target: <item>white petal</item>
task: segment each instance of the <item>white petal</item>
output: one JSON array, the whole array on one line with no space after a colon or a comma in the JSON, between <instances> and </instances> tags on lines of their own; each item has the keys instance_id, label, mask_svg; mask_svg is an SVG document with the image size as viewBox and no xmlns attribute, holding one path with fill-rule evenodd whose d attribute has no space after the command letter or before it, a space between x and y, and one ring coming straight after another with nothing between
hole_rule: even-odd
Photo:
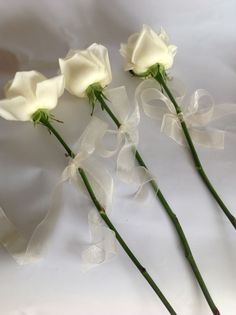
<instances>
[{"instance_id":1,"label":"white petal","mask_svg":"<svg viewBox=\"0 0 236 315\"><path fill-rule=\"evenodd\" d=\"M35 95L36 87L37 83L42 81L46 79L47 78L40 73L36 71L23 71L21 72L17 72L15 75L14 79L9 83L5 89L5 94L7 98L11 98L19 96L23 96L26 100L31 101L35 99Z\"/></svg>"},{"instance_id":2,"label":"white petal","mask_svg":"<svg viewBox=\"0 0 236 315\"><path fill-rule=\"evenodd\" d=\"M65 58L67 60L74 56L78 51L79 53L79 50L71 49L70 49L67 54Z\"/></svg>"},{"instance_id":3,"label":"white petal","mask_svg":"<svg viewBox=\"0 0 236 315\"><path fill-rule=\"evenodd\" d=\"M39 108L46 109L51 109L55 107L58 99L62 94L64 90L64 77L61 75L51 79L48 79L41 74L35 71L30 71L26 72L18 72L12 82L7 86L6 91L7 98L0 101L0 116L8 120L32 121L32 116Z\"/></svg>"},{"instance_id":4,"label":"white petal","mask_svg":"<svg viewBox=\"0 0 236 315\"><path fill-rule=\"evenodd\" d=\"M147 25L143 25L142 29L140 33L135 33L129 37L127 45L123 44L121 46L120 53L125 59L125 70L133 69L135 73L140 74L145 72L153 65L158 63L163 65L167 69L172 66L174 57L176 52L176 47L172 45L168 46L168 37L163 28L162 27L159 35L151 29L151 27Z\"/></svg>"},{"instance_id":5,"label":"white petal","mask_svg":"<svg viewBox=\"0 0 236 315\"><path fill-rule=\"evenodd\" d=\"M67 60L59 59L60 69L61 67L61 72L64 76L65 80L65 86L66 88L70 93L79 97L84 97L85 95L84 93L88 86L95 82L90 82L93 81L93 77L91 79L91 74L93 75L93 72L94 66L92 62L87 60L84 56L76 54L74 56Z\"/></svg>"},{"instance_id":6,"label":"white petal","mask_svg":"<svg viewBox=\"0 0 236 315\"><path fill-rule=\"evenodd\" d=\"M144 72L151 66L157 63L163 63L163 60L168 53L168 48L164 42L156 35L155 41L153 37L152 30L149 29L151 28L144 27L144 28L139 37L134 50L133 52L132 59L131 61L136 65L136 69L137 73Z\"/></svg>"},{"instance_id":7,"label":"white petal","mask_svg":"<svg viewBox=\"0 0 236 315\"><path fill-rule=\"evenodd\" d=\"M104 87L109 84L112 80L112 75L109 58L108 52L107 48L101 45L94 44L91 46L94 58L98 61L98 65L100 60L100 67L101 71L103 68L104 75L99 82L102 86L103 87Z\"/></svg>"},{"instance_id":8,"label":"white petal","mask_svg":"<svg viewBox=\"0 0 236 315\"><path fill-rule=\"evenodd\" d=\"M169 45L168 48L171 53L173 56L174 57L176 55L178 47L177 49L177 46L173 45Z\"/></svg>"},{"instance_id":9,"label":"white petal","mask_svg":"<svg viewBox=\"0 0 236 315\"><path fill-rule=\"evenodd\" d=\"M36 89L36 96L37 100L38 108L47 109L51 109L55 108L58 102L58 98L63 94L65 85L64 84L64 78L63 74L58 76L54 77L43 81L38 83Z\"/></svg>"},{"instance_id":10,"label":"white petal","mask_svg":"<svg viewBox=\"0 0 236 315\"><path fill-rule=\"evenodd\" d=\"M65 59L59 59L60 68L65 77L65 82L66 88L70 93L79 97L86 97L85 91L91 84L98 83L103 87L110 83L112 79L112 77L108 54L107 50L103 45L93 44L85 50L76 50L74 54L70 58L66 57ZM71 53L68 54L71 55Z\"/></svg>"},{"instance_id":11,"label":"white petal","mask_svg":"<svg viewBox=\"0 0 236 315\"><path fill-rule=\"evenodd\" d=\"M8 99L0 100L0 116L7 120L15 120L26 121L31 120L32 111L30 107L27 103L24 97L20 96L10 99Z\"/></svg>"},{"instance_id":12,"label":"white petal","mask_svg":"<svg viewBox=\"0 0 236 315\"><path fill-rule=\"evenodd\" d=\"M169 38L167 34L163 28L162 26L159 34L159 38L161 38L167 45L169 41Z\"/></svg>"},{"instance_id":13,"label":"white petal","mask_svg":"<svg viewBox=\"0 0 236 315\"><path fill-rule=\"evenodd\" d=\"M127 66L130 71L130 67L126 64L131 64L132 62L132 56L136 43L138 39L139 35L138 33L134 33L136 34L132 34L128 39L128 43L126 44L121 44L121 47L120 52L121 54L125 59L126 60L125 69L127 69Z\"/></svg>"}]
</instances>

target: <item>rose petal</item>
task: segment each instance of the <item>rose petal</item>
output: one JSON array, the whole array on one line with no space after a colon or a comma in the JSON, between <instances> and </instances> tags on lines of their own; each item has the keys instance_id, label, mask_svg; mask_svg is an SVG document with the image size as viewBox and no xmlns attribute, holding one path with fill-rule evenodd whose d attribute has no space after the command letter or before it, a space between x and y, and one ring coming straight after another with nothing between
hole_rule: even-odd
<instances>
[{"instance_id":1,"label":"rose petal","mask_svg":"<svg viewBox=\"0 0 236 315\"><path fill-rule=\"evenodd\" d=\"M36 95L37 101L39 108L48 109L52 109L56 107L58 100L59 97L63 94L65 85L64 81L64 77L63 75L59 75L50 79L48 79L38 83L36 89Z\"/></svg>"},{"instance_id":2,"label":"rose petal","mask_svg":"<svg viewBox=\"0 0 236 315\"><path fill-rule=\"evenodd\" d=\"M29 100L34 100L35 98L36 84L46 79L47 78L40 73L36 71L23 71L21 72L17 72L15 75L14 79L6 86L5 90L5 94L7 98L11 98L19 96L22 96Z\"/></svg>"},{"instance_id":3,"label":"rose petal","mask_svg":"<svg viewBox=\"0 0 236 315\"><path fill-rule=\"evenodd\" d=\"M0 100L0 116L7 120L17 120L26 121L30 119L28 108L25 98L21 96L16 97L11 99L8 99Z\"/></svg>"},{"instance_id":4,"label":"rose petal","mask_svg":"<svg viewBox=\"0 0 236 315\"><path fill-rule=\"evenodd\" d=\"M107 49L103 46L94 43L89 47L85 50L75 50L73 56L71 50L65 59L59 59L60 68L65 77L65 82L66 88L70 93L79 97L86 97L86 89L91 85L96 83L101 85L103 87L110 83L112 78L109 60Z\"/></svg>"}]
</instances>

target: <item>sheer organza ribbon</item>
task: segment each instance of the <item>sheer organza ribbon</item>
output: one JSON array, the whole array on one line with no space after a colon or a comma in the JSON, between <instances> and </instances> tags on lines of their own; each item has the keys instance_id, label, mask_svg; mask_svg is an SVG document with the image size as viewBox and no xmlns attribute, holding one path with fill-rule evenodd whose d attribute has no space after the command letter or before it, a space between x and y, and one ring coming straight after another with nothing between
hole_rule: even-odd
<instances>
[{"instance_id":1,"label":"sheer organza ribbon","mask_svg":"<svg viewBox=\"0 0 236 315\"><path fill-rule=\"evenodd\" d=\"M21 265L35 262L41 259L48 245L49 238L58 219L60 206L59 207L63 182L69 180L77 186L80 190L86 191L78 173L79 166L84 169L92 187L99 201L106 209L112 203L113 185L113 179L109 173L92 155L95 151L97 144L104 134L107 127L106 123L95 117L93 117L76 145L78 153L75 158L70 160L69 164L65 169L62 174L59 181L55 187L49 209L45 217L36 227L29 241L25 239L14 224L8 218L5 212L0 207L0 241L17 263ZM92 238L92 245L85 250L86 252L82 255L85 263L98 263L106 259L107 253L115 254L115 237L113 232L105 227L99 219L96 212L89 212L89 222Z\"/></svg>"},{"instance_id":2,"label":"sheer organza ribbon","mask_svg":"<svg viewBox=\"0 0 236 315\"><path fill-rule=\"evenodd\" d=\"M108 135L115 135L116 139L116 144L114 150L108 150L103 148L102 156L108 157L119 151L117 159L117 174L120 179L121 180L126 183L131 183L137 185L136 197L143 198L146 194L146 190L143 189L145 184L154 179L153 175L144 167L136 165L135 154L139 139L138 127L140 120L140 114L138 104L131 105L125 87L122 86L114 89L107 90L105 94L109 101L109 107L118 119L121 125L117 130L107 130L105 134Z\"/></svg>"},{"instance_id":3,"label":"sheer organza ribbon","mask_svg":"<svg viewBox=\"0 0 236 315\"><path fill-rule=\"evenodd\" d=\"M202 146L215 149L224 149L224 137L225 131L211 128L207 128L208 124L225 116L232 114L236 114L236 104L215 104L211 95L205 89L197 89L192 95L190 101L187 106L183 105L183 101L185 94L185 88L181 81L177 80L172 80L167 83L169 87L179 104L183 106L181 115L180 119L184 119L188 127L193 142ZM178 143L182 145L186 143L180 123L173 104L163 92L159 84L154 79L150 79L142 82L136 89L136 100L142 107L145 113L148 117L162 121L161 127L161 131Z\"/></svg>"}]
</instances>

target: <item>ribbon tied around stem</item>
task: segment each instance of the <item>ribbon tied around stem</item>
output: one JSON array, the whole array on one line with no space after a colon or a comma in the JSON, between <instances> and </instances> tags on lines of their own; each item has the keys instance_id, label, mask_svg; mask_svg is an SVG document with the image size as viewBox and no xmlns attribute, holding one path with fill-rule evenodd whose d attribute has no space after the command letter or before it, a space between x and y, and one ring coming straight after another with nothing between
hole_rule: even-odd
<instances>
[{"instance_id":1,"label":"ribbon tied around stem","mask_svg":"<svg viewBox=\"0 0 236 315\"><path fill-rule=\"evenodd\" d=\"M76 151L78 153L75 158L70 160L69 164L63 172L53 192L49 209L42 221L36 226L29 240L27 240L14 224L10 221L3 209L0 206L0 242L19 265L29 264L41 260L48 245L50 237L57 222L60 212L60 207L59 203L62 192L62 185L65 181L69 180L84 192L86 190L78 172L79 166L85 171L90 183L97 198L102 205L106 208L111 205L113 192L113 180L110 174L103 165L92 156L96 149L97 144L107 128L107 124L96 117L93 117L76 145ZM89 221L89 225L92 238L92 245L87 248L82 254L84 263L95 264L100 263L106 259L111 254L116 254L116 241L114 233L103 224L96 210L91 210L88 215Z\"/></svg>"},{"instance_id":2,"label":"ribbon tied around stem","mask_svg":"<svg viewBox=\"0 0 236 315\"><path fill-rule=\"evenodd\" d=\"M168 86L175 98L178 104L182 105L182 112L178 115L174 106L167 96L164 93L158 82L153 79L149 79L144 81L137 87L135 95L137 101L142 107L145 114L152 119L161 120L161 131L178 143L182 145L187 144L181 127L181 120L184 120L187 126L193 142L202 146L214 149L223 149L225 132L222 130L208 128L208 125L212 122L230 114L236 114L236 104L215 104L213 98L208 91L201 89L197 89L192 95L188 104L184 106L183 102L185 95L185 88L182 82L178 80L172 80L168 82Z\"/></svg>"},{"instance_id":3,"label":"ribbon tied around stem","mask_svg":"<svg viewBox=\"0 0 236 315\"><path fill-rule=\"evenodd\" d=\"M135 196L141 199L145 198L146 194L146 190L144 188L145 184L154 179L152 175L145 167L136 165L135 155L139 139L138 127L140 120L140 115L139 108L136 103L133 107L130 103L125 86L123 86L108 90L104 93L109 101L109 107L118 119L121 125L117 130L108 130L104 133L107 135L115 135L116 141L115 149L111 150L103 149L100 153L103 157L108 157L113 155L119 151L117 158L117 174L120 180L126 183L137 185L137 190Z\"/></svg>"}]
</instances>

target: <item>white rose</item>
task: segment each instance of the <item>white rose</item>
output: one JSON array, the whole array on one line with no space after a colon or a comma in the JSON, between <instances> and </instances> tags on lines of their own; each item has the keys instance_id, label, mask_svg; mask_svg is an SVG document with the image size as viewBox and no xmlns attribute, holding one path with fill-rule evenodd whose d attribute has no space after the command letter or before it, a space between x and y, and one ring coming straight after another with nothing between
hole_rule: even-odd
<instances>
[{"instance_id":1,"label":"white rose","mask_svg":"<svg viewBox=\"0 0 236 315\"><path fill-rule=\"evenodd\" d=\"M66 57L63 59L59 59L60 69L65 78L65 86L68 91L72 94L78 97L86 97L86 89L91 85L96 83L104 87L110 83L112 79L112 77L108 53L107 48L103 46L94 43L85 50L70 50Z\"/></svg>"},{"instance_id":2,"label":"white rose","mask_svg":"<svg viewBox=\"0 0 236 315\"><path fill-rule=\"evenodd\" d=\"M64 90L64 77L61 75L48 79L40 73L35 71L26 71L22 72L17 72L13 80L8 83L5 88L5 93L6 99L0 100L0 116L8 120L32 121L32 115L39 109L43 109L50 110L56 107L59 97L63 94Z\"/></svg>"},{"instance_id":3,"label":"white rose","mask_svg":"<svg viewBox=\"0 0 236 315\"><path fill-rule=\"evenodd\" d=\"M169 69L172 65L177 49L177 47L173 45L168 45L168 38L166 33L162 28L159 34L155 33L149 26L144 25L140 33L136 33L130 36L127 44L121 44L120 53L125 59L125 71L132 70L137 74L141 74L144 73L152 66L158 63L158 64L163 65L165 69Z\"/></svg>"}]
</instances>

